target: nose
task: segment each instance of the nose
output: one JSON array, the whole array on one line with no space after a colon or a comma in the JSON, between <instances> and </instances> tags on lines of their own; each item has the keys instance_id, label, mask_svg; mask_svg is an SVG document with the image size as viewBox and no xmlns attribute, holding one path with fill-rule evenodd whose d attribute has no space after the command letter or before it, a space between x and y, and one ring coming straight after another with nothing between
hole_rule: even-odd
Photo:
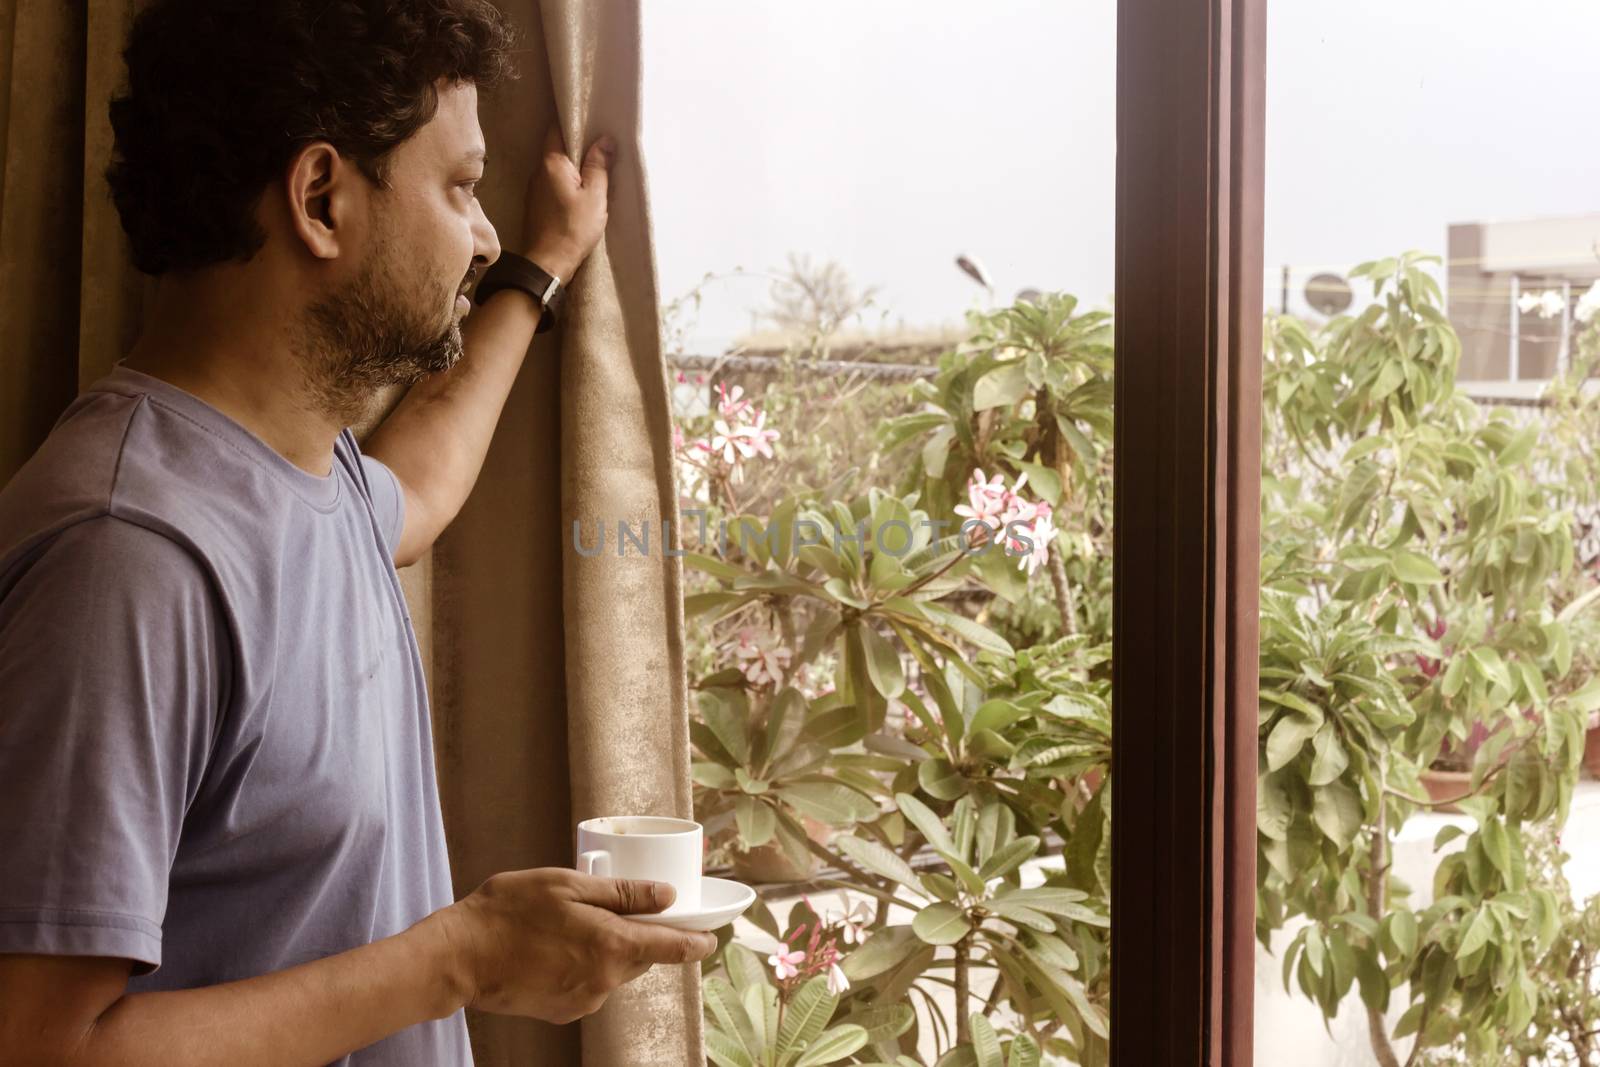
<instances>
[{"instance_id":1,"label":"nose","mask_svg":"<svg viewBox=\"0 0 1600 1067\"><path fill-rule=\"evenodd\" d=\"M474 246L473 262L480 272L490 266L500 257L501 247L496 230L479 204L476 209L476 215L472 230Z\"/></svg>"}]
</instances>

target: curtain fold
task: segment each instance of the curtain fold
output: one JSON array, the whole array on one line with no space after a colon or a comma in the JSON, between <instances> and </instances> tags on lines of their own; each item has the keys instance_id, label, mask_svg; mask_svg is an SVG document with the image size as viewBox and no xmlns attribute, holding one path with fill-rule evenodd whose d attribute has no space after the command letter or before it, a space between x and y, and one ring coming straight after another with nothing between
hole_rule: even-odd
<instances>
[{"instance_id":1,"label":"curtain fold","mask_svg":"<svg viewBox=\"0 0 1600 1067\"><path fill-rule=\"evenodd\" d=\"M458 896L499 870L573 863L575 821L601 813L691 814L680 568L664 551L662 521L677 525L666 380L659 335L655 271L640 141L639 0L497 0L522 33L518 80L484 96L481 115L493 162L481 192L508 249L521 231L523 181L537 160L546 121L558 120L574 157L602 132L618 139L607 237L572 285L563 326L535 343L510 397L475 492L429 558L400 573L430 681L441 794ZM151 286L133 267L102 176L112 144L105 106L121 77L120 52L137 0L0 0L0 299L10 350L0 365L0 483L25 461L81 386L103 374L134 341ZM571 1027L476 1014L469 1020L479 1065L661 1067L702 1063L698 967L660 968L615 995L599 1014ZM648 553L616 554L617 523L649 527ZM591 545L598 523L608 526L605 554L585 557L572 547L575 519Z\"/></svg>"}]
</instances>

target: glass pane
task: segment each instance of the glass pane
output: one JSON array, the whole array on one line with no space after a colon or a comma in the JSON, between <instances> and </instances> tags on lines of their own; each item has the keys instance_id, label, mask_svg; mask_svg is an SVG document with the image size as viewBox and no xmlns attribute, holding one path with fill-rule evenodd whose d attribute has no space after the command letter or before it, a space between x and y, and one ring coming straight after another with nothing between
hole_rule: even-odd
<instances>
[{"instance_id":1,"label":"glass pane","mask_svg":"<svg viewBox=\"0 0 1600 1067\"><path fill-rule=\"evenodd\" d=\"M1262 614L1256 1058L1264 1064L1591 1064L1600 1062L1600 1003L1590 982L1600 937L1600 786L1582 764L1600 700L1595 444L1600 432L1592 374L1600 343L1600 143L1586 134L1600 7L1555 2L1515 11L1491 2L1356 2L1337 9L1278 3L1269 8Z\"/></svg>"},{"instance_id":2,"label":"glass pane","mask_svg":"<svg viewBox=\"0 0 1600 1067\"><path fill-rule=\"evenodd\" d=\"M733 926L705 978L709 1046L717 1062L999 1063L1105 1063L1107 1046L1110 702L1114 6L1020 4L982 10L950 0L804 4L718 1L647 7L646 135L665 329L673 368L686 559L697 815L709 833L708 871L758 887L760 902Z\"/></svg>"}]
</instances>

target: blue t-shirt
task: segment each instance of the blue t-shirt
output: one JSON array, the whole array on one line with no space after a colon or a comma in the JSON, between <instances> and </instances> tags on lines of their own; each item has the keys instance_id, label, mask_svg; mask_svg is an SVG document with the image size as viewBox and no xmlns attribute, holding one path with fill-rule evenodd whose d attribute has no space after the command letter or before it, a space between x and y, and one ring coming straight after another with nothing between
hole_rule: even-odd
<instances>
[{"instance_id":1,"label":"blue t-shirt","mask_svg":"<svg viewBox=\"0 0 1600 1067\"><path fill-rule=\"evenodd\" d=\"M165 382L120 365L72 403L41 447L0 493L0 952L111 956L136 961L129 992L200 987L276 971L396 934L452 900L421 660L391 556L403 522L403 498L393 472L361 452L348 430L338 437L331 474L320 478L295 466L220 411ZM415 1026L340 1061L346 1064L470 1064L463 1013L445 1019Z\"/></svg>"}]
</instances>

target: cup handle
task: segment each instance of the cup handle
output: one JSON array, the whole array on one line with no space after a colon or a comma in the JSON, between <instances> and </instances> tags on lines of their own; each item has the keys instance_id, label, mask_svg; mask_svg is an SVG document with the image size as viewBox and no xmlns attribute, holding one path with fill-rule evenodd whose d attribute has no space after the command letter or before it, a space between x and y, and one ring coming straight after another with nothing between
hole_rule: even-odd
<instances>
[{"instance_id":1,"label":"cup handle","mask_svg":"<svg viewBox=\"0 0 1600 1067\"><path fill-rule=\"evenodd\" d=\"M602 850L592 850L581 853L578 858L577 868L581 873L609 876L611 869L611 858L609 852Z\"/></svg>"}]
</instances>

